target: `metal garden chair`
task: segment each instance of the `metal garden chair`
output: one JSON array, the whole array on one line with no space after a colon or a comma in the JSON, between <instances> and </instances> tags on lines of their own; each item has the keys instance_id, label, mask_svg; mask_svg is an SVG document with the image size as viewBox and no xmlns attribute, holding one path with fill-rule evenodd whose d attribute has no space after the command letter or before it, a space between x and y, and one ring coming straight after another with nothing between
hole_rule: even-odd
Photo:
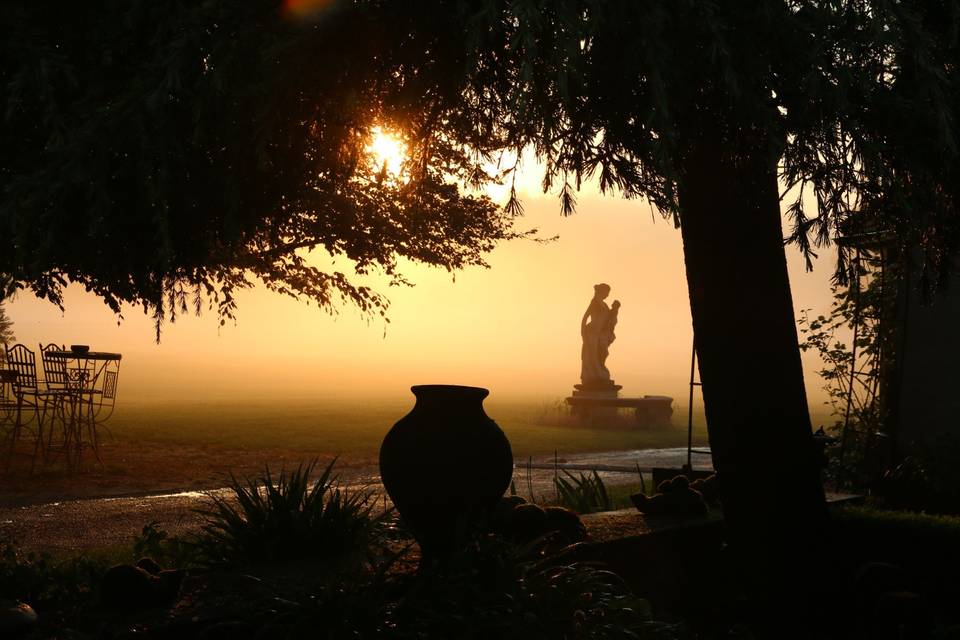
<instances>
[{"instance_id":1,"label":"metal garden chair","mask_svg":"<svg viewBox=\"0 0 960 640\"><path fill-rule=\"evenodd\" d=\"M120 355L82 350L68 351L61 345L51 344L41 347L48 391L51 397L50 407L54 410L50 424L51 437L48 441L48 446L52 445L52 436L55 426L61 427L64 447L67 452L69 463L80 464L84 448L90 448L100 463L99 451L100 429L113 412L116 400Z\"/></svg>"},{"instance_id":2,"label":"metal garden chair","mask_svg":"<svg viewBox=\"0 0 960 640\"><path fill-rule=\"evenodd\" d=\"M35 353L22 344L17 344L6 349L6 368L14 373L10 377L10 405L9 410L12 414L11 427L5 436L7 448L8 464L12 459L15 449L25 430L32 430L36 440L34 450L34 464L38 455L45 452L44 437L44 419L51 405L51 401L56 395L41 387L37 374Z\"/></svg>"}]
</instances>

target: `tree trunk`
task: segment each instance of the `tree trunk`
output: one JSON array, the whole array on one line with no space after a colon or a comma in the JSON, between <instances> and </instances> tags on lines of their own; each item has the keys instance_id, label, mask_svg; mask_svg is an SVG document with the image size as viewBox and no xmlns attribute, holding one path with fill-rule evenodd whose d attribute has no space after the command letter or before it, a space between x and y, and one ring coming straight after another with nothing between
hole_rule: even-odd
<instances>
[{"instance_id":1,"label":"tree trunk","mask_svg":"<svg viewBox=\"0 0 960 640\"><path fill-rule=\"evenodd\" d=\"M719 480L725 520L737 573L752 596L761 598L765 612L772 617L807 607L822 554L827 515L808 411L782 233L776 167L767 154L752 152L747 144L733 145L701 139L684 158L679 195L685 263L710 443Z\"/></svg>"}]
</instances>

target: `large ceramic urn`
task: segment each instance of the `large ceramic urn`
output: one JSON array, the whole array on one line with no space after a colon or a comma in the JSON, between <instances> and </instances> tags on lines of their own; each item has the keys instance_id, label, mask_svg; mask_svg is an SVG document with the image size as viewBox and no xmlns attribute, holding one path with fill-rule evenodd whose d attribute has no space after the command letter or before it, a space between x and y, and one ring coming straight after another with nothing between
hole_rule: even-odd
<instances>
[{"instance_id":1,"label":"large ceramic urn","mask_svg":"<svg viewBox=\"0 0 960 640\"><path fill-rule=\"evenodd\" d=\"M496 423L485 414L482 402L489 392L482 388L448 385L424 385L411 387L417 401L411 412L397 422L385 437L380 450L380 470L383 483L401 516L419 543L424 560L441 560L460 548L468 531L502 496L510 484L513 468L512 451L508 440Z\"/></svg>"}]
</instances>

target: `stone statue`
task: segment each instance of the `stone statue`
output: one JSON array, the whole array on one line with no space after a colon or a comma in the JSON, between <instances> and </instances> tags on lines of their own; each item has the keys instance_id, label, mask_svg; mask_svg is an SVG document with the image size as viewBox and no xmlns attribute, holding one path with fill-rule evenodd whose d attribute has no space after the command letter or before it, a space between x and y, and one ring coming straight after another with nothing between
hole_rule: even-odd
<instances>
[{"instance_id":1,"label":"stone statue","mask_svg":"<svg viewBox=\"0 0 960 640\"><path fill-rule=\"evenodd\" d=\"M617 323L620 302L615 300L609 308L604 301L609 295L611 290L609 285L602 283L594 286L594 295L587 308L581 321L581 334L583 342L581 356L581 381L584 387L609 387L614 385L605 363L609 352L609 346L615 339L614 329Z\"/></svg>"}]
</instances>

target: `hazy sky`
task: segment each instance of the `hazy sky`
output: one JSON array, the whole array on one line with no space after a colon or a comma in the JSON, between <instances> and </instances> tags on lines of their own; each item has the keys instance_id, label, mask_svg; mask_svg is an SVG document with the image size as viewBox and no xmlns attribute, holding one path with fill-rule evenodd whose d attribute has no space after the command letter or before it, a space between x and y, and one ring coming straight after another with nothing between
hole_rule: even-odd
<instances>
[{"instance_id":1,"label":"hazy sky","mask_svg":"<svg viewBox=\"0 0 960 640\"><path fill-rule=\"evenodd\" d=\"M6 305L18 339L35 348L40 341L89 344L94 349L123 353L119 395L123 402L261 397L271 395L322 399L405 396L413 384L446 383L486 386L499 399L535 398L544 401L567 396L579 377L579 321L597 282L608 282L622 307L607 367L626 395L666 394L685 406L692 336L679 232L642 202L582 193L574 217L561 218L557 199L528 186L523 191L526 214L519 226L541 228L543 236L561 236L549 245L525 241L502 244L489 258L491 269L471 269L452 275L440 270L410 266L404 272L417 286L391 289L371 281L391 299L390 324L366 320L348 306L335 317L306 304L257 288L240 293L238 323L219 328L215 313L185 317L165 327L160 345L155 344L152 320L137 309L126 309L122 323L96 298L75 286L67 290L65 313L25 293ZM830 303L829 281L834 261L827 250L813 273L806 273L797 250L787 247L795 307L826 311ZM823 401L815 362L804 356L808 396L815 407Z\"/></svg>"}]
</instances>

